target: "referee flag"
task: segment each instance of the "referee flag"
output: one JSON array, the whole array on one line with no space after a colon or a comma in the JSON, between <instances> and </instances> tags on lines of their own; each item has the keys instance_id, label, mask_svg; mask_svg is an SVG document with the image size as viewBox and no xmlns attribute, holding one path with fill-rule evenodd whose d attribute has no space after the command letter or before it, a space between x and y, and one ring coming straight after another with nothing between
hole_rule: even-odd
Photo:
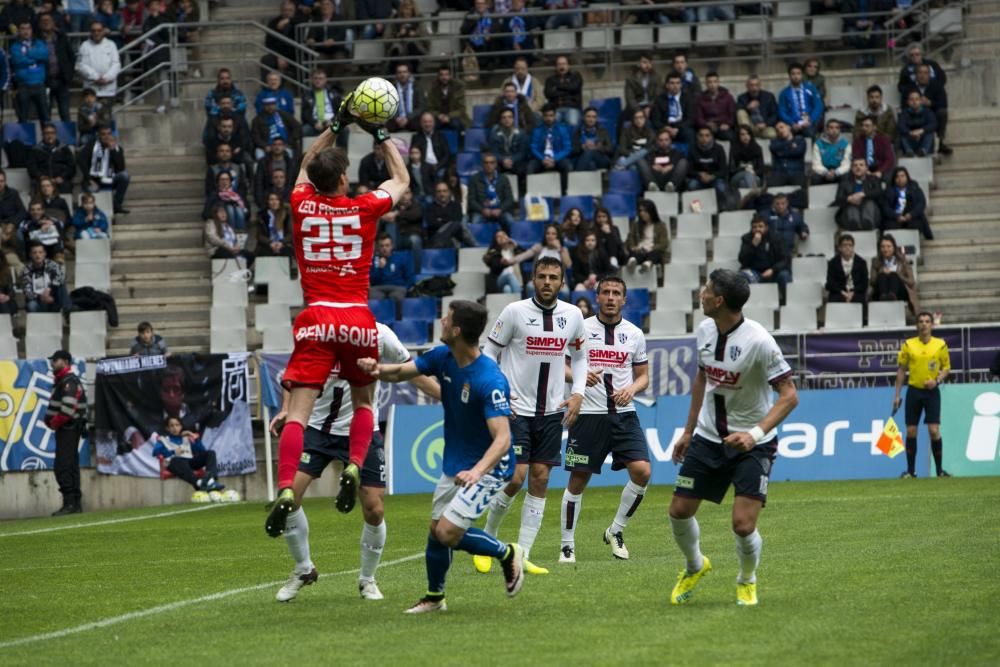
<instances>
[{"instance_id":1,"label":"referee flag","mask_svg":"<svg viewBox=\"0 0 1000 667\"><path fill-rule=\"evenodd\" d=\"M876 443L876 447L885 454L892 459L904 450L903 440L902 435L893 417L889 417L885 425L882 433Z\"/></svg>"}]
</instances>

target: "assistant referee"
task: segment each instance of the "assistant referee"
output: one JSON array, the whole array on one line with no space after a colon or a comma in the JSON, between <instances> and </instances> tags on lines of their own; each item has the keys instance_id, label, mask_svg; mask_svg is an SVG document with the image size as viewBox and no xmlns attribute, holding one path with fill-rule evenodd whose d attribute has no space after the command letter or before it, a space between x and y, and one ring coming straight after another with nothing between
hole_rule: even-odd
<instances>
[{"instance_id":1,"label":"assistant referee","mask_svg":"<svg viewBox=\"0 0 1000 667\"><path fill-rule=\"evenodd\" d=\"M904 341L899 353L893 407L893 411L897 410L901 403L900 394L904 382L909 374L905 406L907 470L902 474L901 478L916 478L915 467L917 447L917 429L922 413L928 429L937 477L951 477L942 467L942 442L940 432L941 400L939 386L947 377L951 368L948 347L943 339L932 336L933 318L929 312L922 312L917 315L917 336Z\"/></svg>"}]
</instances>

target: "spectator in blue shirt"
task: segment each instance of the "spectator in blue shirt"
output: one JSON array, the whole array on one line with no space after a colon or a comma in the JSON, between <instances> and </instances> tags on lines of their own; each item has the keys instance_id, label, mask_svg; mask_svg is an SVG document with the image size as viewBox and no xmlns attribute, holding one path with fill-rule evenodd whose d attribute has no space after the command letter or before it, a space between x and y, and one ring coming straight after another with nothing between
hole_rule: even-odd
<instances>
[{"instance_id":1,"label":"spectator in blue shirt","mask_svg":"<svg viewBox=\"0 0 1000 667\"><path fill-rule=\"evenodd\" d=\"M527 168L527 173L532 174L554 170L559 172L562 194L566 193L568 173L573 167L572 162L569 158L572 148L572 142L569 129L565 124L556 122L556 107L552 104L546 104L542 110L543 124L535 128L532 134L531 145L531 159Z\"/></svg>"},{"instance_id":2,"label":"spectator in blue shirt","mask_svg":"<svg viewBox=\"0 0 1000 667\"><path fill-rule=\"evenodd\" d=\"M805 165L804 158L806 151L805 138L793 135L790 125L782 120L776 125L777 137L770 142L770 150L772 154L772 170L768 180L768 186L773 187L792 185L800 187L805 187Z\"/></svg>"},{"instance_id":3,"label":"spectator in blue shirt","mask_svg":"<svg viewBox=\"0 0 1000 667\"><path fill-rule=\"evenodd\" d=\"M229 97L233 100L233 112L241 117L245 116L247 105L246 96L233 84L231 71L227 68L219 68L217 75L217 85L207 93L204 103L205 108L210 120L216 119L220 112L219 100L223 97Z\"/></svg>"},{"instance_id":4,"label":"spectator in blue shirt","mask_svg":"<svg viewBox=\"0 0 1000 667\"><path fill-rule=\"evenodd\" d=\"M825 110L824 101L815 86L803 79L803 66L796 63L788 66L789 85L780 92L778 102L778 111L780 119L790 126L794 134L802 134L810 138L814 137Z\"/></svg>"},{"instance_id":5,"label":"spectator in blue shirt","mask_svg":"<svg viewBox=\"0 0 1000 667\"><path fill-rule=\"evenodd\" d=\"M295 103L293 95L289 90L282 88L280 74L276 72L268 72L265 80L265 84L258 93L255 99L255 111L258 115L263 112L263 104L262 100L266 97L276 97L278 110L294 115L295 111Z\"/></svg>"},{"instance_id":6,"label":"spectator in blue shirt","mask_svg":"<svg viewBox=\"0 0 1000 667\"><path fill-rule=\"evenodd\" d=\"M761 215L768 221L768 227L772 233L784 241L788 256L793 256L797 239L806 240L809 235L809 229L803 219L801 212L790 207L787 196L783 193L779 193L774 198L770 209L761 211Z\"/></svg>"},{"instance_id":7,"label":"spectator in blue shirt","mask_svg":"<svg viewBox=\"0 0 1000 667\"><path fill-rule=\"evenodd\" d=\"M401 255L393 255L393 242L391 236L385 233L378 235L375 256L371 264L369 298L373 300L391 298L395 303L398 311L408 290L413 284L414 278L409 262Z\"/></svg>"},{"instance_id":8,"label":"spectator in blue shirt","mask_svg":"<svg viewBox=\"0 0 1000 667\"><path fill-rule=\"evenodd\" d=\"M108 234L109 226L107 215L96 206L96 198L92 193L86 192L80 195L80 205L75 211L70 223L75 239L105 239L109 238Z\"/></svg>"},{"instance_id":9,"label":"spectator in blue shirt","mask_svg":"<svg viewBox=\"0 0 1000 667\"><path fill-rule=\"evenodd\" d=\"M167 469L177 477L192 485L197 491L221 491L225 486L215 481L218 474L215 452L206 448L197 433L184 430L180 419L176 417L168 417L165 424L167 434L157 436L153 451L154 456L163 457L167 464ZM204 468L204 476L199 480L194 471Z\"/></svg>"},{"instance_id":10,"label":"spectator in blue shirt","mask_svg":"<svg viewBox=\"0 0 1000 667\"><path fill-rule=\"evenodd\" d=\"M49 106L45 86L47 66L49 59L49 50L45 42L34 38L32 24L28 21L22 21L17 27L17 39L10 44L10 63L17 89L15 100L15 106L18 122L29 122L29 107L33 105L40 121L49 122Z\"/></svg>"}]
</instances>

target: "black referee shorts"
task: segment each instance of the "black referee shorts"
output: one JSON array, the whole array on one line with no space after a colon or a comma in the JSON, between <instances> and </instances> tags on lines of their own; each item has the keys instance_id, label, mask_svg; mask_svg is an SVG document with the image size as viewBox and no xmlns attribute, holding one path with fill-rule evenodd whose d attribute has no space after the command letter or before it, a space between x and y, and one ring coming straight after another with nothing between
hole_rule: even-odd
<instances>
[{"instance_id":1,"label":"black referee shorts","mask_svg":"<svg viewBox=\"0 0 1000 667\"><path fill-rule=\"evenodd\" d=\"M921 414L923 414L925 424L940 424L941 400L940 390L937 386L931 390L908 386L905 399L905 426L917 426L920 421Z\"/></svg>"}]
</instances>

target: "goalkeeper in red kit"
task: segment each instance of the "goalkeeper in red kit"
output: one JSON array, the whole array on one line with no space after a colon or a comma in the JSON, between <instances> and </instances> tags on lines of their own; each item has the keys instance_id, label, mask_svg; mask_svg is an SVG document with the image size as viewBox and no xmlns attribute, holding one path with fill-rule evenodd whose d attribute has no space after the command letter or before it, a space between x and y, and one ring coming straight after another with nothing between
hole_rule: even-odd
<instances>
[{"instance_id":1,"label":"goalkeeper in red kit","mask_svg":"<svg viewBox=\"0 0 1000 667\"><path fill-rule=\"evenodd\" d=\"M349 432L349 461L340 478L340 489L335 503L338 510L345 513L353 510L360 481L360 469L366 457L375 426L373 377L358 370L357 359L378 357L378 336L374 317L368 307L369 278L378 221L409 188L409 174L385 127L363 122L351 114L353 94L347 95L332 126L321 134L304 156L291 199L295 251L306 308L296 318L293 325L294 348L282 384L290 393L288 413L279 441L278 497L271 507L264 529L274 538L284 533L287 516L294 508L293 480L303 451L304 431L315 401L334 370L349 383L354 415ZM348 197L347 156L334 146L338 132L353 121L373 135L391 177L374 190L355 198Z\"/></svg>"}]
</instances>

